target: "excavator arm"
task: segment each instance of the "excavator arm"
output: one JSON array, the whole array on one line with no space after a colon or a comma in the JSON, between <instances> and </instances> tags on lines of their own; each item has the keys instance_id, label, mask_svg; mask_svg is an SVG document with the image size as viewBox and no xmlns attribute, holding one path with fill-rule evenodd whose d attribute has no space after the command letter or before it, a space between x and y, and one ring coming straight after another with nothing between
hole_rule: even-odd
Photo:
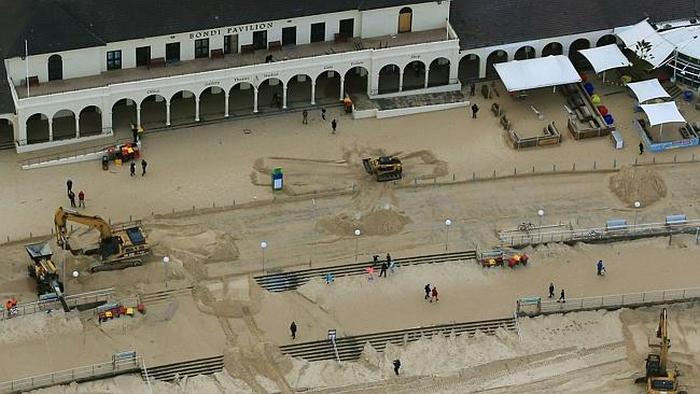
<instances>
[{"instance_id":1,"label":"excavator arm","mask_svg":"<svg viewBox=\"0 0 700 394\"><path fill-rule=\"evenodd\" d=\"M69 221L89 226L99 231L100 233L100 242L112 239L112 233L111 226L105 220L98 216L85 215L73 210L69 210L59 207L56 212L55 217L55 225L57 240L58 244L64 249L68 249L68 237L67 224Z\"/></svg>"}]
</instances>

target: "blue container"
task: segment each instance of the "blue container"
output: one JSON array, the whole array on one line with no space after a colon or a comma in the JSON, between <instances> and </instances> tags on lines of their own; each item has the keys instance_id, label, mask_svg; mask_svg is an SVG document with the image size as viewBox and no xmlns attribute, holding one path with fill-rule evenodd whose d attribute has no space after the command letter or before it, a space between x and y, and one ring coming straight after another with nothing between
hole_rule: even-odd
<instances>
[{"instance_id":1,"label":"blue container","mask_svg":"<svg viewBox=\"0 0 700 394\"><path fill-rule=\"evenodd\" d=\"M693 100L693 96L694 96L693 92L689 90L685 90L683 94L683 98L686 102L690 102Z\"/></svg>"},{"instance_id":2,"label":"blue container","mask_svg":"<svg viewBox=\"0 0 700 394\"><path fill-rule=\"evenodd\" d=\"M283 172L281 167L277 167L272 170L271 175L272 187L273 191L282 190L283 188Z\"/></svg>"},{"instance_id":3,"label":"blue container","mask_svg":"<svg viewBox=\"0 0 700 394\"><path fill-rule=\"evenodd\" d=\"M589 82L588 82L584 84L584 88L589 95L591 95L593 94L595 90L593 84Z\"/></svg>"},{"instance_id":4,"label":"blue container","mask_svg":"<svg viewBox=\"0 0 700 394\"><path fill-rule=\"evenodd\" d=\"M605 114L604 119L607 125L612 125L614 123L614 119L610 113L606 115Z\"/></svg>"}]
</instances>

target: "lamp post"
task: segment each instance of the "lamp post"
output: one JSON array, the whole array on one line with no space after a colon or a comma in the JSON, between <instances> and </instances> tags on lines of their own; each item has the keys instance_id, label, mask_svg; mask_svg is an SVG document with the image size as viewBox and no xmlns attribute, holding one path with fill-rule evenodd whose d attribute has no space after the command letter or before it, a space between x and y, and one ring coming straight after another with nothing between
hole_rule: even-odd
<instances>
[{"instance_id":1,"label":"lamp post","mask_svg":"<svg viewBox=\"0 0 700 394\"><path fill-rule=\"evenodd\" d=\"M268 246L268 245L267 241L261 241L260 245L262 253L262 272L264 275L265 271L265 250Z\"/></svg>"},{"instance_id":2,"label":"lamp post","mask_svg":"<svg viewBox=\"0 0 700 394\"><path fill-rule=\"evenodd\" d=\"M543 219L543 217L545 213L543 209L539 209L537 212L537 214L539 217L539 227L541 228L543 224L542 225Z\"/></svg>"},{"instance_id":3,"label":"lamp post","mask_svg":"<svg viewBox=\"0 0 700 394\"><path fill-rule=\"evenodd\" d=\"M168 283L167 264L169 263L170 259L167 255L162 258L164 269L165 286L166 290L168 286L167 281Z\"/></svg>"},{"instance_id":4,"label":"lamp post","mask_svg":"<svg viewBox=\"0 0 700 394\"><path fill-rule=\"evenodd\" d=\"M448 250L449 238L449 231L451 224L452 226L452 222L450 219L446 219L444 223L445 223L446 229L445 252L446 251Z\"/></svg>"},{"instance_id":5,"label":"lamp post","mask_svg":"<svg viewBox=\"0 0 700 394\"><path fill-rule=\"evenodd\" d=\"M358 251L359 237L361 234L361 230L357 229L354 230L355 240L355 262L359 261L358 260Z\"/></svg>"},{"instance_id":6,"label":"lamp post","mask_svg":"<svg viewBox=\"0 0 700 394\"><path fill-rule=\"evenodd\" d=\"M635 227L637 225L638 217L638 211L641 206L641 202L640 201L636 201L634 202L635 212L635 216L634 223Z\"/></svg>"}]
</instances>

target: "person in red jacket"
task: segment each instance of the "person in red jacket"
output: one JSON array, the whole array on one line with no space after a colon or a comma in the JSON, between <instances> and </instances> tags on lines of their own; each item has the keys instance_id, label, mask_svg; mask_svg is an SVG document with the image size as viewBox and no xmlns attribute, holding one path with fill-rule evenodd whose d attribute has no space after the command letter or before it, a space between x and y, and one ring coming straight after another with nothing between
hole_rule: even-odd
<instances>
[{"instance_id":1,"label":"person in red jacket","mask_svg":"<svg viewBox=\"0 0 700 394\"><path fill-rule=\"evenodd\" d=\"M86 208L85 207L85 195L84 191L81 190L78 195L78 201L79 199L78 207Z\"/></svg>"},{"instance_id":2,"label":"person in red jacket","mask_svg":"<svg viewBox=\"0 0 700 394\"><path fill-rule=\"evenodd\" d=\"M437 302L439 301L438 296L437 286L433 286L431 293L431 298L430 303L434 302L433 301Z\"/></svg>"}]
</instances>

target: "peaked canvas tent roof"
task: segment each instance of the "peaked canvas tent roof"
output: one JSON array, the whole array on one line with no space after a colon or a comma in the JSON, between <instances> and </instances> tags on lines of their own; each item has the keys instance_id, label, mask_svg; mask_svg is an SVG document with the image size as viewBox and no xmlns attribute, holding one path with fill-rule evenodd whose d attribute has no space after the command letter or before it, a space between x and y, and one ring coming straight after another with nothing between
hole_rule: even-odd
<instances>
[{"instance_id":1,"label":"peaked canvas tent roof","mask_svg":"<svg viewBox=\"0 0 700 394\"><path fill-rule=\"evenodd\" d=\"M675 102L667 102L663 103L641 105L641 107L649 119L649 124L652 126L668 123L687 122L679 111Z\"/></svg>"},{"instance_id":2,"label":"peaked canvas tent roof","mask_svg":"<svg viewBox=\"0 0 700 394\"><path fill-rule=\"evenodd\" d=\"M579 82L581 81L581 77L575 69L568 57L561 55L522 60L516 60L504 63L493 64L496 70L508 91L511 92L565 84Z\"/></svg>"},{"instance_id":3,"label":"peaked canvas tent roof","mask_svg":"<svg viewBox=\"0 0 700 394\"><path fill-rule=\"evenodd\" d=\"M657 78L644 81L631 83L627 83L627 87L631 89L634 92L640 104L650 100L657 98L672 98L665 90L661 85Z\"/></svg>"},{"instance_id":4,"label":"peaked canvas tent roof","mask_svg":"<svg viewBox=\"0 0 700 394\"><path fill-rule=\"evenodd\" d=\"M580 53L587 58L592 65L596 73L599 73L611 69L629 66L632 65L616 44L611 44L609 45L579 50Z\"/></svg>"},{"instance_id":5,"label":"peaked canvas tent roof","mask_svg":"<svg viewBox=\"0 0 700 394\"><path fill-rule=\"evenodd\" d=\"M655 68L661 66L675 49L674 44L668 41L649 24L647 20L643 20L635 25L629 27L615 28L614 33L625 43L626 47L634 52L641 58L649 63ZM637 44L643 41L651 45L649 49L645 54L643 49Z\"/></svg>"}]
</instances>

